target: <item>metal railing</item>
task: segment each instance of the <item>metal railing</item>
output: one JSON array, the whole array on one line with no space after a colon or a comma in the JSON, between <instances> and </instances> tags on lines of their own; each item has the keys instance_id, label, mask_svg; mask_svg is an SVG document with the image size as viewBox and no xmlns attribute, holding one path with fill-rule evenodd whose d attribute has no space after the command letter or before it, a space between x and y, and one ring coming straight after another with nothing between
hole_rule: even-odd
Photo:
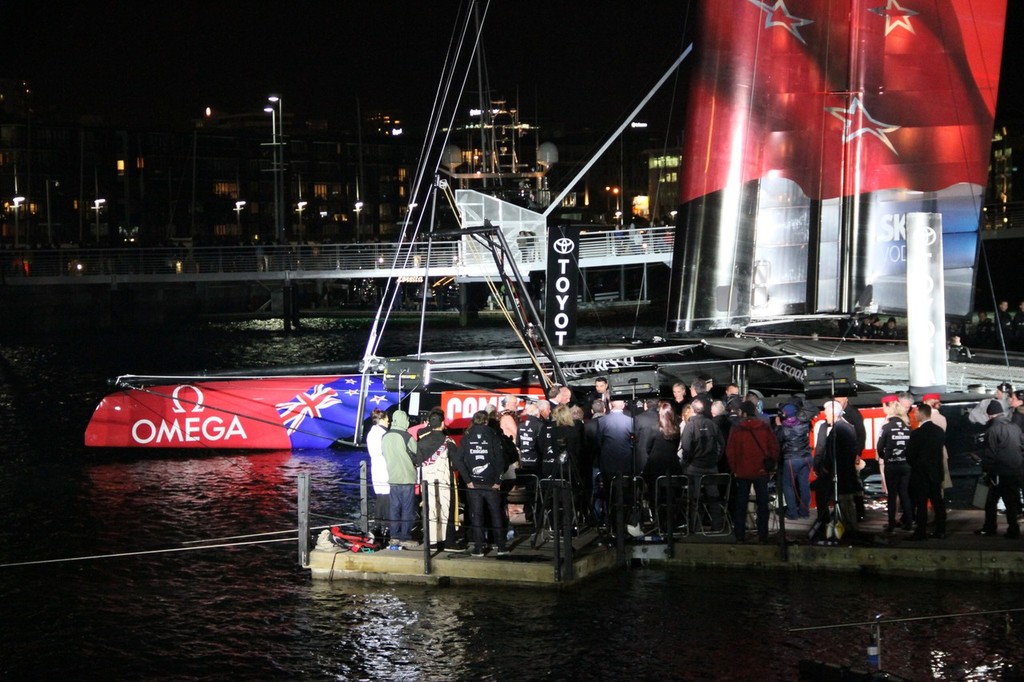
<instances>
[{"instance_id":1,"label":"metal railing","mask_svg":"<svg viewBox=\"0 0 1024 682\"><path fill-rule=\"evenodd\" d=\"M0 271L6 284L69 283L88 281L136 281L262 279L337 277L386 277L390 275L423 274L425 269L438 276L458 276L471 266L479 269L479 253L470 254L462 241L420 242L400 244L365 243L238 246L182 246L107 248L71 247L44 249L0 249ZM602 230L581 234L580 255L582 267L650 262L670 262L674 239L674 227L657 227L641 230ZM522 271L539 270L546 266L546 254L543 248L516 251L517 264Z\"/></svg>"}]
</instances>

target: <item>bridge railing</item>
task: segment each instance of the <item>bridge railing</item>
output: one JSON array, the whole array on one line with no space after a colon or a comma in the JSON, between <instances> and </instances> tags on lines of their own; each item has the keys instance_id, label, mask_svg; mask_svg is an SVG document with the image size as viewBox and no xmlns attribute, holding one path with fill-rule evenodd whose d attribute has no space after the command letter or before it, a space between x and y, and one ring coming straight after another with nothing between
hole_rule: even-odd
<instances>
[{"instance_id":1,"label":"bridge railing","mask_svg":"<svg viewBox=\"0 0 1024 682\"><path fill-rule=\"evenodd\" d=\"M127 278L217 276L231 273L344 272L347 277L364 270L367 277L387 277L393 266L400 270L420 270L426 268L450 273L463 267L462 245L457 241L422 241L409 244L383 244L379 243L236 246L187 246L111 248L75 247L44 249L0 249L0 272L6 281L45 278L49 282L88 277L122 277ZM667 262L671 258L674 228L657 227L644 230L602 230L581 234L580 253L581 261L624 258L637 262L658 260ZM546 256L543 247L526 251L530 261L518 263L525 270L541 267ZM525 253L516 249L516 257L522 257Z\"/></svg>"}]
</instances>

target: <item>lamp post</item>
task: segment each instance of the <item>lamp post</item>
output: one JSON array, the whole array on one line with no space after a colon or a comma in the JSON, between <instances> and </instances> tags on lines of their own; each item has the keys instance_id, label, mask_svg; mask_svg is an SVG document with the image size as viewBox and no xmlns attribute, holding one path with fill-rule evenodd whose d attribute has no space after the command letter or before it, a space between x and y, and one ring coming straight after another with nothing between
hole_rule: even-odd
<instances>
[{"instance_id":1,"label":"lamp post","mask_svg":"<svg viewBox=\"0 0 1024 682\"><path fill-rule=\"evenodd\" d=\"M234 210L236 213L236 223L239 236L241 236L241 225L240 216L243 208L247 202L243 200L239 200L235 202L235 206Z\"/></svg>"},{"instance_id":2,"label":"lamp post","mask_svg":"<svg viewBox=\"0 0 1024 682\"><path fill-rule=\"evenodd\" d=\"M100 212L103 205L106 201L105 198L97 198L94 202L93 210L96 212L95 219L95 241L99 243L100 231Z\"/></svg>"},{"instance_id":3,"label":"lamp post","mask_svg":"<svg viewBox=\"0 0 1024 682\"><path fill-rule=\"evenodd\" d=\"M46 196L46 207L47 229L47 241L49 246L53 246L52 221L50 186L59 187L60 185L59 181L48 179L45 180Z\"/></svg>"},{"instance_id":4,"label":"lamp post","mask_svg":"<svg viewBox=\"0 0 1024 682\"><path fill-rule=\"evenodd\" d=\"M272 132L274 189L275 211L275 223L276 235L278 243L284 243L285 239L284 231L283 162L283 101L278 95L272 95L267 98L271 105L263 110L272 114Z\"/></svg>"},{"instance_id":5,"label":"lamp post","mask_svg":"<svg viewBox=\"0 0 1024 682\"><path fill-rule=\"evenodd\" d=\"M16 196L12 198L13 204L15 220L14 241L15 248L19 246L19 217L21 204L25 201L25 197L21 196Z\"/></svg>"},{"instance_id":6,"label":"lamp post","mask_svg":"<svg viewBox=\"0 0 1024 682\"><path fill-rule=\"evenodd\" d=\"M296 207L297 205L296 211L298 214L298 236L300 244L302 243L303 239L303 225L302 216L304 210L309 203L305 201L298 201Z\"/></svg>"},{"instance_id":7,"label":"lamp post","mask_svg":"<svg viewBox=\"0 0 1024 682\"><path fill-rule=\"evenodd\" d=\"M619 202L620 200L620 188L616 186L606 186L605 190L607 193L607 209L608 213L612 213L612 198L614 195L615 201L615 211L617 212L621 211Z\"/></svg>"},{"instance_id":8,"label":"lamp post","mask_svg":"<svg viewBox=\"0 0 1024 682\"><path fill-rule=\"evenodd\" d=\"M354 205L354 209L356 216L356 228L355 232L356 242L360 242L360 238L361 226L360 227L361 212L364 205L362 201L356 201Z\"/></svg>"}]
</instances>

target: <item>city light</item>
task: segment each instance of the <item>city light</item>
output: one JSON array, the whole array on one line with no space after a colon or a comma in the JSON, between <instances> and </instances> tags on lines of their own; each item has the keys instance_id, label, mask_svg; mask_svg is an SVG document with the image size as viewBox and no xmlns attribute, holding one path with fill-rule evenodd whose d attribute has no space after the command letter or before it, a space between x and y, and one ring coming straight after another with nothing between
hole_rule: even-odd
<instances>
[{"instance_id":1,"label":"city light","mask_svg":"<svg viewBox=\"0 0 1024 682\"><path fill-rule=\"evenodd\" d=\"M25 197L21 196L17 196L13 197L13 204L15 221L14 240L16 247L20 245L19 240L19 217L21 204L25 201Z\"/></svg>"},{"instance_id":2,"label":"city light","mask_svg":"<svg viewBox=\"0 0 1024 682\"><path fill-rule=\"evenodd\" d=\"M98 242L100 238L100 214L102 207L106 202L106 198L97 198L94 202L93 210L96 212L95 219L95 240Z\"/></svg>"}]
</instances>

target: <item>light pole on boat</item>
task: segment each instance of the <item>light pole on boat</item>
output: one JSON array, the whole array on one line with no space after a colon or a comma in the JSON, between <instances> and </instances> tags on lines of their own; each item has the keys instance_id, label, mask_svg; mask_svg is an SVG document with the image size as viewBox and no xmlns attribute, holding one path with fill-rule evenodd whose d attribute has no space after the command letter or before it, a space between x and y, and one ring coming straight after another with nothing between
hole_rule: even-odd
<instances>
[{"instance_id":1,"label":"light pole on boat","mask_svg":"<svg viewBox=\"0 0 1024 682\"><path fill-rule=\"evenodd\" d=\"M356 217L355 240L357 243L360 242L361 224L360 226L361 216L361 212L364 205L362 201L357 200L354 205L354 209Z\"/></svg>"}]
</instances>

